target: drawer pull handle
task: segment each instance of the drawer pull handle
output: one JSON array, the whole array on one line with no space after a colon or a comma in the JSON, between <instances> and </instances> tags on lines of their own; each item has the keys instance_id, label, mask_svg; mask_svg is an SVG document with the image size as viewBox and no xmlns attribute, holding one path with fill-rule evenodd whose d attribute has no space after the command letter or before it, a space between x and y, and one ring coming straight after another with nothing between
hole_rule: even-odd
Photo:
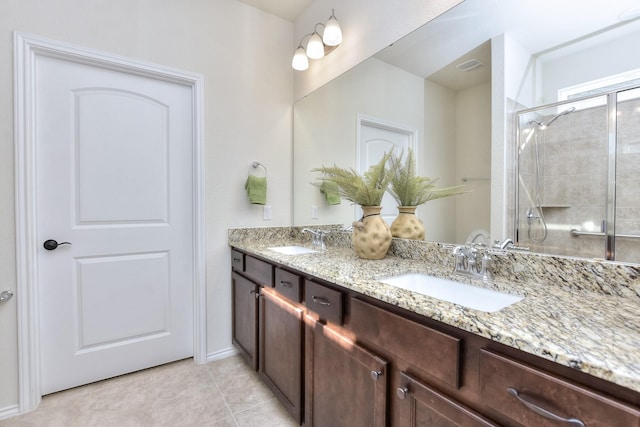
<instances>
[{"instance_id":1,"label":"drawer pull handle","mask_svg":"<svg viewBox=\"0 0 640 427\"><path fill-rule=\"evenodd\" d=\"M403 386L405 387L400 387L396 389L396 394L399 399L403 400L407 397L409 393L409 389L408 386Z\"/></svg>"},{"instance_id":2,"label":"drawer pull handle","mask_svg":"<svg viewBox=\"0 0 640 427\"><path fill-rule=\"evenodd\" d=\"M529 401L519 394L518 391L510 387L506 389L508 393L516 398L521 403L528 408L539 415L552 420L562 422L578 427L585 427L583 422L575 418L565 418L557 415Z\"/></svg>"},{"instance_id":3,"label":"drawer pull handle","mask_svg":"<svg viewBox=\"0 0 640 427\"><path fill-rule=\"evenodd\" d=\"M383 374L382 370L372 370L371 373L371 378L375 381L377 381Z\"/></svg>"},{"instance_id":4,"label":"drawer pull handle","mask_svg":"<svg viewBox=\"0 0 640 427\"><path fill-rule=\"evenodd\" d=\"M291 283L287 281L279 281L280 285L286 287L291 288L293 287L292 283Z\"/></svg>"},{"instance_id":5,"label":"drawer pull handle","mask_svg":"<svg viewBox=\"0 0 640 427\"><path fill-rule=\"evenodd\" d=\"M233 258L233 261L237 263L241 261L241 259L239 258Z\"/></svg>"},{"instance_id":6,"label":"drawer pull handle","mask_svg":"<svg viewBox=\"0 0 640 427\"><path fill-rule=\"evenodd\" d=\"M331 306L331 303L326 299L322 297L312 296L312 301L315 303L326 306Z\"/></svg>"}]
</instances>

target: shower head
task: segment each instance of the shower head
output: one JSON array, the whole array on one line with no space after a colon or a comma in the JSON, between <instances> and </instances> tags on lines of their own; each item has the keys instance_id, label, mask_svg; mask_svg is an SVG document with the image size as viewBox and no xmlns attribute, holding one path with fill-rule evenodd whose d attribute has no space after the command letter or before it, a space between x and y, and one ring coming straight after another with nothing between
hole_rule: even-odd
<instances>
[{"instance_id":1,"label":"shower head","mask_svg":"<svg viewBox=\"0 0 640 427\"><path fill-rule=\"evenodd\" d=\"M576 107L571 107L559 113L554 116L548 121L545 123L543 123L535 119L529 120L529 124L537 124L539 128L539 129L544 130L556 120L560 117L568 114L574 111Z\"/></svg>"},{"instance_id":2,"label":"shower head","mask_svg":"<svg viewBox=\"0 0 640 427\"><path fill-rule=\"evenodd\" d=\"M552 123L560 117L568 114L574 111L576 107L571 107L559 113L552 117L549 121L542 125L543 128L545 128L552 124Z\"/></svg>"}]
</instances>

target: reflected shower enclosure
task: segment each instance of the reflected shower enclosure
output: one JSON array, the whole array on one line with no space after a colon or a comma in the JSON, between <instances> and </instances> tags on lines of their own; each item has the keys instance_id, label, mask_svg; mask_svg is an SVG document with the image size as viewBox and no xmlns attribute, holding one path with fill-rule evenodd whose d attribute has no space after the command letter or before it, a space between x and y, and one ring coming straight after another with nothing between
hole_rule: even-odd
<instances>
[{"instance_id":1,"label":"reflected shower enclosure","mask_svg":"<svg viewBox=\"0 0 640 427\"><path fill-rule=\"evenodd\" d=\"M636 262L640 259L640 153L640 86L616 91L516 112L517 166L515 240L519 246L528 247L534 252Z\"/></svg>"}]
</instances>

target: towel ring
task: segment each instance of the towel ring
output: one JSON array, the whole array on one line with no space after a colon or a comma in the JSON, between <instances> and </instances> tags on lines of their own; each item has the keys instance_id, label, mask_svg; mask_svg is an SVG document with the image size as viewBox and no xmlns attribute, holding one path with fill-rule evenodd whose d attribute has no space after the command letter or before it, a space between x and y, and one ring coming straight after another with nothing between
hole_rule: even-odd
<instances>
[{"instance_id":1,"label":"towel ring","mask_svg":"<svg viewBox=\"0 0 640 427\"><path fill-rule=\"evenodd\" d=\"M264 169L265 175L266 177L267 173L267 168L261 163L257 161L254 161L251 165L251 169L250 167L249 172L250 176L252 172L252 168L254 170L258 168L258 167L262 167Z\"/></svg>"}]
</instances>

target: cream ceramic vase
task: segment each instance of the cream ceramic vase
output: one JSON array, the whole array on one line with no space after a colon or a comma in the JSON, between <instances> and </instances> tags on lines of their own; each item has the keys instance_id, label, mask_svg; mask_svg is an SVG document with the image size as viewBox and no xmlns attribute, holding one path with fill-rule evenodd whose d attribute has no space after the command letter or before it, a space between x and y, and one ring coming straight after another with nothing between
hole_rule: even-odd
<instances>
[{"instance_id":1,"label":"cream ceramic vase","mask_svg":"<svg viewBox=\"0 0 640 427\"><path fill-rule=\"evenodd\" d=\"M392 236L388 225L382 218L380 214L382 206L362 206L363 214L363 218L353 223L352 243L357 256L364 259L380 259L384 258L390 246L392 240Z\"/></svg>"},{"instance_id":2,"label":"cream ceramic vase","mask_svg":"<svg viewBox=\"0 0 640 427\"><path fill-rule=\"evenodd\" d=\"M416 206L398 206L399 214L393 222L390 229L393 237L408 239L424 240L425 236L425 231L423 222L415 215Z\"/></svg>"}]
</instances>

